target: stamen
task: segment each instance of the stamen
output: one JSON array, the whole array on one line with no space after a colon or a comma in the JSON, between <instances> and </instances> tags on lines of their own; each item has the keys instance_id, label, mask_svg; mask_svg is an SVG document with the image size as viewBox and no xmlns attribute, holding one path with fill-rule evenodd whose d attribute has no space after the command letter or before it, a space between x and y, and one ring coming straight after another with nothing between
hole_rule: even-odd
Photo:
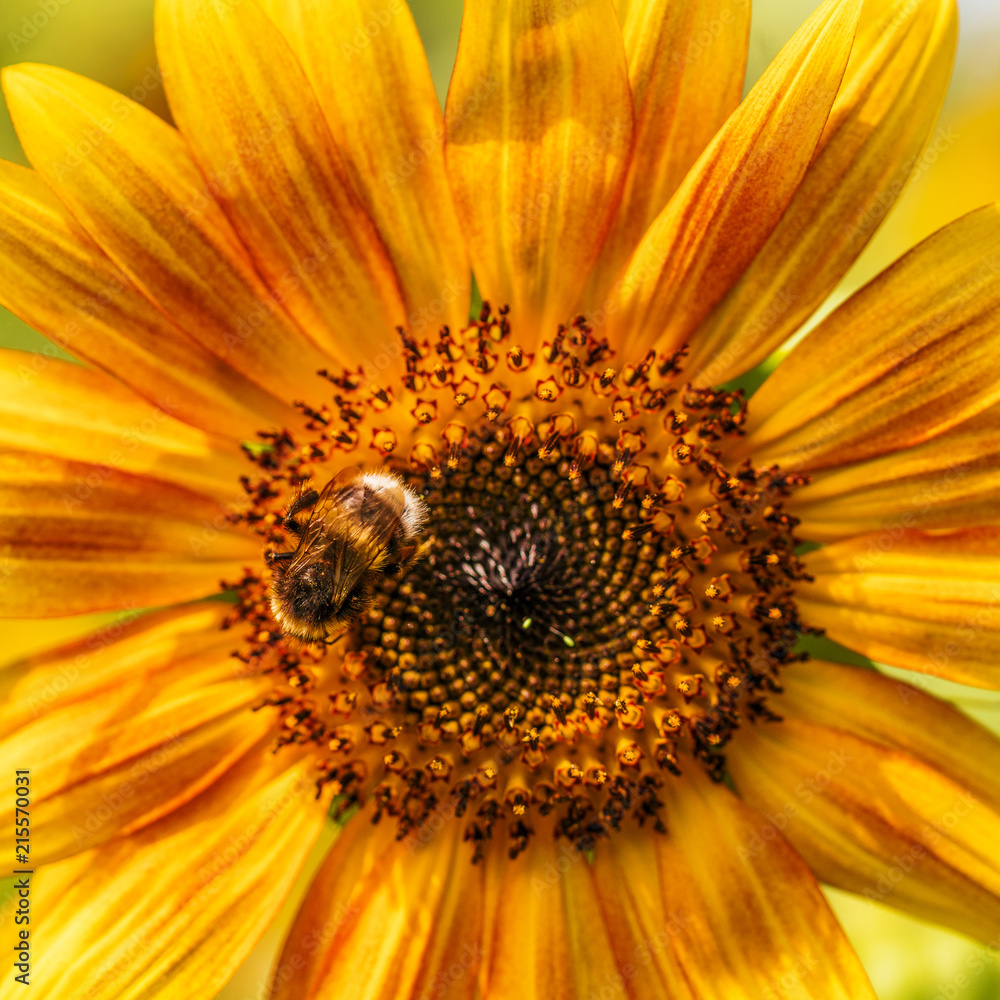
<instances>
[{"instance_id":1,"label":"stamen","mask_svg":"<svg viewBox=\"0 0 1000 1000\"><path fill-rule=\"evenodd\" d=\"M511 318L486 306L468 329L419 341L400 331L406 374L395 384L366 384L360 372L322 372L331 400L297 404L305 430L268 431L245 450L257 470L241 480L249 501L241 519L262 537L262 565L233 585L240 602L227 624L244 630L234 642L242 670L272 672L277 687L256 709L275 713L275 744L315 745L317 785L335 791L338 811L368 800L406 832L449 804L476 846L506 831L512 855L525 848L541 812L554 817L558 833L583 846L616 829L629 813L659 830L670 826L657 790L694 765L721 779L726 743L742 719L771 717L766 700L802 631L791 586L804 575L784 497L806 479L747 464L726 466L726 441L740 434L746 410L740 394L687 387L675 381L685 353L612 360L612 349L578 317L534 355L511 341ZM282 635L268 604L272 575L290 572L298 546L308 543L309 504L291 510L351 463L392 468L427 509L410 561L378 562L365 579L367 602L352 628L331 643L304 644Z\"/></svg>"}]
</instances>

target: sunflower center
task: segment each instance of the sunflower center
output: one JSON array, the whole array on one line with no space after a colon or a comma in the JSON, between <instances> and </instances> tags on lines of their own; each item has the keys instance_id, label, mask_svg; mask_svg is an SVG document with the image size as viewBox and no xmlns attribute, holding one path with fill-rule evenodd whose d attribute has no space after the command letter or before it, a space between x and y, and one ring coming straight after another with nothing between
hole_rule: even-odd
<instances>
[{"instance_id":1,"label":"sunflower center","mask_svg":"<svg viewBox=\"0 0 1000 1000\"><path fill-rule=\"evenodd\" d=\"M472 434L460 464L441 487L428 489L428 553L400 582L388 578L359 638L385 669L398 671L400 697L415 716L431 704L457 718L469 712L488 717L493 730L502 725L505 711L527 716L548 709L554 701L617 686L619 656L626 656L642 637L666 638L668 629L648 613L654 589L669 580L667 542L655 536L648 542L623 537L629 524L639 519L641 505L631 501L616 509L610 455L573 480L567 475L573 458L558 448L513 468L503 462L505 450L487 424Z\"/></svg>"},{"instance_id":2,"label":"sunflower center","mask_svg":"<svg viewBox=\"0 0 1000 1000\"><path fill-rule=\"evenodd\" d=\"M444 330L436 347L403 339L407 373L399 386L366 386L358 375L325 376L335 385L334 408L301 406L307 420L304 441L287 431L266 434L253 455L264 475L244 483L253 502L244 517L267 539L265 569L242 580L237 613L252 626L241 658L284 679L270 702L280 713L279 743L317 744L317 782L334 787L339 808L372 799L408 832L444 810L465 818L468 839L481 842L505 827L515 854L533 833L532 816L553 816L557 832L585 846L631 813L663 826L658 788L694 765L721 779L728 739L745 718L769 714L765 700L802 632L791 585L803 574L783 499L798 482L778 469L726 464L727 443L738 438L746 406L737 394L693 388L679 381L680 358L649 355L619 370L607 367L608 350L581 321L560 333L536 358L508 344L509 325L486 312L458 338ZM317 556L317 538L330 543L323 553L345 551L316 518L330 518L330 501L311 497L352 459L363 465L365 444L427 510L414 558L378 559L350 586L358 612L336 620L332 646L286 638L268 612L269 577L297 572L297 553L340 567L332 555ZM290 525L284 514L305 489L303 524ZM475 398L482 401L481 416L440 421L443 409L461 416ZM360 527L354 545L378 550ZM397 445L410 440L409 460L396 459ZM450 407L440 406L434 390L450 394ZM394 552L401 547L386 535L379 544ZM352 518L366 510L357 493Z\"/></svg>"}]
</instances>

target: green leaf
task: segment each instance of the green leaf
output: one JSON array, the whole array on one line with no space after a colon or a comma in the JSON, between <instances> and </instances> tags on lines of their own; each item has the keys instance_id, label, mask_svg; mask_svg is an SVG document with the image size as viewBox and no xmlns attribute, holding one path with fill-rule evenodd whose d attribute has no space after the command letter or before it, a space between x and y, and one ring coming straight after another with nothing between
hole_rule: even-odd
<instances>
[{"instance_id":1,"label":"green leaf","mask_svg":"<svg viewBox=\"0 0 1000 1000\"><path fill-rule=\"evenodd\" d=\"M795 647L795 652L805 652L814 658L875 670L877 665L871 660L823 635L801 635Z\"/></svg>"}]
</instances>

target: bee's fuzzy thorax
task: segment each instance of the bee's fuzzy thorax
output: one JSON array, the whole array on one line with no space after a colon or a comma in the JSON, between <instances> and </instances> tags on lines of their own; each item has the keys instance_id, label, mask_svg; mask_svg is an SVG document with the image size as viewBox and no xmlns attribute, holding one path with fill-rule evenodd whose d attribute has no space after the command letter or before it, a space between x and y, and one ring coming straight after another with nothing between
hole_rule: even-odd
<instances>
[{"instance_id":1,"label":"bee's fuzzy thorax","mask_svg":"<svg viewBox=\"0 0 1000 1000\"><path fill-rule=\"evenodd\" d=\"M407 541L415 539L422 529L427 519L427 506L421 498L399 475L384 469L364 469L361 477L366 487L376 491L388 490L400 488L405 491L406 501L401 517L401 527Z\"/></svg>"}]
</instances>

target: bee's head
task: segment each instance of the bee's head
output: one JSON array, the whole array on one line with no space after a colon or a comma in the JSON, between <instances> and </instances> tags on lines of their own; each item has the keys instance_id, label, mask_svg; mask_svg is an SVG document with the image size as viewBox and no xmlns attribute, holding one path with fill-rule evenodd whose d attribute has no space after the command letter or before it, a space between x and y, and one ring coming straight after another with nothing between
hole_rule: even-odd
<instances>
[{"instance_id":1,"label":"bee's head","mask_svg":"<svg viewBox=\"0 0 1000 1000\"><path fill-rule=\"evenodd\" d=\"M285 634L307 642L325 641L339 635L358 620L370 604L370 590L362 579L344 595L342 589L337 589L332 569L320 563L311 565L294 572L277 572L271 590L270 605L275 618Z\"/></svg>"}]
</instances>

